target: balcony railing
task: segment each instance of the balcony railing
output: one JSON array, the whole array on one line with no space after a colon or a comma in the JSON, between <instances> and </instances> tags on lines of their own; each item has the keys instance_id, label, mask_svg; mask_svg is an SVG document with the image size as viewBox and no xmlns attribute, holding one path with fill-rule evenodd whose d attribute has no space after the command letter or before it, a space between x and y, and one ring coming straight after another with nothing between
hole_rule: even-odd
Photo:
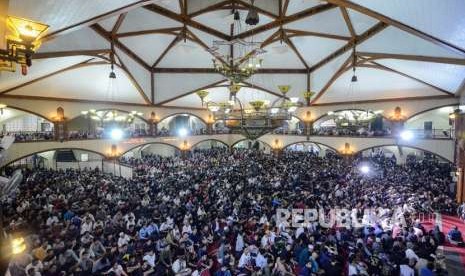
<instances>
[{"instance_id":1,"label":"balcony railing","mask_svg":"<svg viewBox=\"0 0 465 276\"><path fill-rule=\"evenodd\" d=\"M318 130L315 130L309 135L314 136L342 137L391 138L397 137L392 133L388 131L375 132L361 131L349 131L345 129L322 129ZM13 132L1 133L0 138L6 135L15 136L15 143L28 142L51 141L55 140L53 131L21 131L17 132ZM452 139L455 137L455 133L453 129L435 129L431 130L417 129L407 129L412 132L414 137L418 139ZM70 131L68 134L67 140L82 140L105 139L111 138L101 133L97 133ZM138 131L134 132L126 133L126 137L134 138L145 137L161 137L178 136L177 131L159 131L156 136L151 136L145 131ZM199 135L206 135L229 134L234 133L227 129L215 130L208 134L204 128L196 131L192 131L188 134L192 136ZM307 136L307 134L302 130L289 130L277 129L269 134Z\"/></svg>"}]
</instances>

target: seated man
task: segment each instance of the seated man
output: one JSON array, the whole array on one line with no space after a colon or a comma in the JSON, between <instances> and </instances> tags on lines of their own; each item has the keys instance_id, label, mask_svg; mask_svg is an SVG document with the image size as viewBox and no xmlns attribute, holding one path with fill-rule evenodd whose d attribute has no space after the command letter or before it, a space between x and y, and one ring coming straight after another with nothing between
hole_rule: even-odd
<instances>
[{"instance_id":1,"label":"seated man","mask_svg":"<svg viewBox=\"0 0 465 276\"><path fill-rule=\"evenodd\" d=\"M454 226L448 233L447 238L449 242L455 245L459 245L463 244L463 240L461 232L459 231L457 226Z\"/></svg>"}]
</instances>

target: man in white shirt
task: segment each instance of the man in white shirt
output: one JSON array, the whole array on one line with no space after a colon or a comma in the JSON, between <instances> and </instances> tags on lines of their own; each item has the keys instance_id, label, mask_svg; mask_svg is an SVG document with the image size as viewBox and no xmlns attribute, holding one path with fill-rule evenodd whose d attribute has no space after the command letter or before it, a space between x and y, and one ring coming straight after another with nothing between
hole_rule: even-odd
<instances>
[{"instance_id":1,"label":"man in white shirt","mask_svg":"<svg viewBox=\"0 0 465 276\"><path fill-rule=\"evenodd\" d=\"M188 268L187 265L184 255L180 255L173 263L172 265L172 269L176 276L186 276L191 274L191 269Z\"/></svg>"},{"instance_id":2,"label":"man in white shirt","mask_svg":"<svg viewBox=\"0 0 465 276\"><path fill-rule=\"evenodd\" d=\"M148 263L152 268L155 267L155 263L156 257L153 251L154 250L151 250L149 251L144 255L143 260L148 262L146 263Z\"/></svg>"},{"instance_id":3,"label":"man in white shirt","mask_svg":"<svg viewBox=\"0 0 465 276\"><path fill-rule=\"evenodd\" d=\"M130 240L130 237L126 234L122 232L119 233L119 238L117 244L118 242L118 247L123 247L121 246L127 245Z\"/></svg>"}]
</instances>

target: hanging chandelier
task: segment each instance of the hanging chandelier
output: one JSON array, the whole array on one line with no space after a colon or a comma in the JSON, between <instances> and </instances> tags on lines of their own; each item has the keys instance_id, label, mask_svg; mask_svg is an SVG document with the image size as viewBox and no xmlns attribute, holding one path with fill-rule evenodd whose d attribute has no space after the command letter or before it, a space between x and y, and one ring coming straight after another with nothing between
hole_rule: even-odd
<instances>
[{"instance_id":1,"label":"hanging chandelier","mask_svg":"<svg viewBox=\"0 0 465 276\"><path fill-rule=\"evenodd\" d=\"M261 42L255 42L252 37L250 40L236 39L229 41L213 41L213 45L207 49L213 56L213 66L216 71L224 76L233 83L240 83L246 80L256 73L259 68L261 68L263 59L261 57L266 51L261 48ZM233 35L236 34L242 33L242 25L239 11L235 10L233 14L234 19L233 24Z\"/></svg>"},{"instance_id":2,"label":"hanging chandelier","mask_svg":"<svg viewBox=\"0 0 465 276\"><path fill-rule=\"evenodd\" d=\"M276 100L272 103L261 99L249 101L246 107L236 95L242 86L237 84L233 84L229 87L230 91L230 100L223 102L216 103L212 101L207 101L207 108L213 113L214 121L223 121L226 127L230 129L232 133L237 133L242 134L249 139L255 139L277 128L282 126L284 121L290 120L299 105L299 98L287 98L285 94L292 88L288 85L279 85L278 87L281 92L283 97Z\"/></svg>"},{"instance_id":3,"label":"hanging chandelier","mask_svg":"<svg viewBox=\"0 0 465 276\"><path fill-rule=\"evenodd\" d=\"M21 66L21 73L25 76L27 73L27 68L32 65L32 56L40 46L41 42L40 39L47 30L48 30L49 26L41 23L21 18L10 16L8 16L6 20L9 35L6 36L6 49L0 49L0 71L6 71L15 72L17 63Z\"/></svg>"},{"instance_id":4,"label":"hanging chandelier","mask_svg":"<svg viewBox=\"0 0 465 276\"><path fill-rule=\"evenodd\" d=\"M115 126L113 125L118 125L122 127L126 127L134 121L137 116L142 117L143 113L135 111L132 111L128 113L121 112L117 110L104 110L96 111L94 108L89 110L81 111L81 114L87 117L92 120L97 121L101 123L101 127L105 128L105 126L110 125Z\"/></svg>"}]
</instances>

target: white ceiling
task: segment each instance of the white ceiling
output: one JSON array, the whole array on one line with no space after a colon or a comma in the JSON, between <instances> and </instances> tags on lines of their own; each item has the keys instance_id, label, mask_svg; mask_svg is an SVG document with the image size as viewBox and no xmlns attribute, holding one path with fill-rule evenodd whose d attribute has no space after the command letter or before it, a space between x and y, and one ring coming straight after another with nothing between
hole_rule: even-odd
<instances>
[{"instance_id":1,"label":"white ceiling","mask_svg":"<svg viewBox=\"0 0 465 276\"><path fill-rule=\"evenodd\" d=\"M117 40L127 49L116 46L116 59L125 69L117 68L117 95L108 95L108 74L111 66L99 64L54 73L92 58L100 63L105 60L95 56L79 55L34 60L27 76L23 76L19 73L0 73L0 93L9 90L7 94L59 98L118 101L136 103L147 103L154 91L154 104L163 103L170 106L201 107L200 101L196 95L187 93L207 87L224 79L221 75L210 73L156 73L152 74L140 61L151 67L163 54L157 68L212 68L211 54L206 51L202 44L209 46L219 38L206 32L205 28L212 29L230 36L230 10L222 9L196 15L192 20L206 27L202 30L188 24L187 29L202 41L182 40L164 54L167 48L175 38L176 34L150 34L122 37ZM141 7L147 4L156 4L172 13L180 14L179 0L155 0L151 1L121 0L59 0L9 0L8 14L40 21L49 25L51 33L70 27L68 31L58 33L51 39L44 42L38 53L110 49L110 43L89 26L96 23L107 32L111 32L121 12L128 12L116 34L146 30L183 27L183 23ZM379 100L402 97L415 97L447 95L443 92L458 93L464 82L465 66L395 59L383 59L376 62L402 74L370 68L357 68L358 90L349 96L351 71L340 76L322 95L317 102L326 103L353 100ZM355 3L394 19L460 48L465 49L465 18L463 14L465 4L464 0L447 0L438 5L436 0L383 1L379 0L350 0ZM266 46L263 64L264 69L295 69L306 70L306 65L311 67L347 44L348 40L311 36L296 36L290 39L307 65L302 62L292 47L279 40ZM357 46L357 52L382 53L465 59L465 54L447 48L394 27L390 26ZM289 96L302 97L302 92L307 89L307 74L288 73L258 74L247 81L260 89L244 88L238 97L249 102L250 97L277 98L269 92L279 93L277 85L289 83L292 87ZM351 34L340 9L338 7L286 24L282 28L342 36L350 38ZM310 76L310 88L320 93L351 54L350 49L312 72ZM374 18L347 8L351 23L357 35L361 35L380 21ZM268 14L261 13L258 28L274 21L279 14L278 0L258 0L254 3ZM317 0L289 0L286 17L326 3ZM187 14L200 11L223 0L188 0ZM229 94L225 87L211 88L210 97L216 101L227 100ZM276 27L254 35L254 41L264 41L277 31ZM247 11L241 10L241 19L245 18Z\"/></svg>"}]
</instances>

